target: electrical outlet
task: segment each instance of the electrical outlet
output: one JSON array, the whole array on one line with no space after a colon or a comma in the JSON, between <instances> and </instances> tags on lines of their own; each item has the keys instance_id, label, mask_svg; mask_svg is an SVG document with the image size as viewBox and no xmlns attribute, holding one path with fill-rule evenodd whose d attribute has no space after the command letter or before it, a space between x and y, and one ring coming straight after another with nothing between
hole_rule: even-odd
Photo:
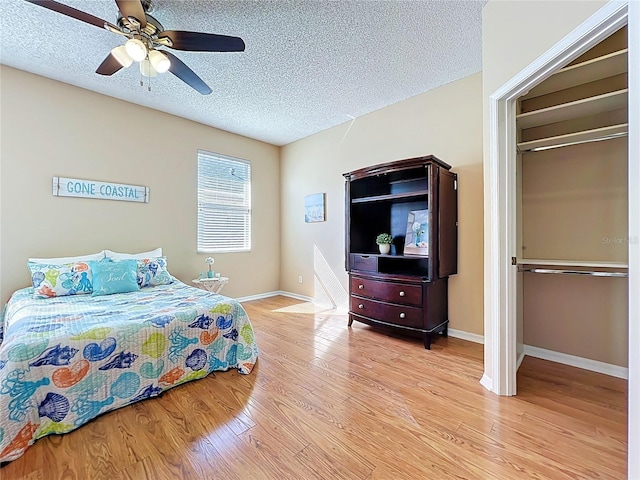
<instances>
[{"instance_id":1,"label":"electrical outlet","mask_svg":"<svg viewBox=\"0 0 640 480\"><path fill-rule=\"evenodd\" d=\"M303 277L304 276L300 275L299 274L298 279L299 284L302 284L303 282Z\"/></svg>"}]
</instances>

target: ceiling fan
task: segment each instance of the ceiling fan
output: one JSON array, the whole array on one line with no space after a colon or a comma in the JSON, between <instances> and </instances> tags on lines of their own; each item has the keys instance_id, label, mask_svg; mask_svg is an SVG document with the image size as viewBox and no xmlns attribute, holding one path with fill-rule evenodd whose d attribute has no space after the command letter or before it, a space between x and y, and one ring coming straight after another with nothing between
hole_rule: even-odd
<instances>
[{"instance_id":1,"label":"ceiling fan","mask_svg":"<svg viewBox=\"0 0 640 480\"><path fill-rule=\"evenodd\" d=\"M48 9L128 38L125 43L113 49L96 70L98 74L109 76L130 65L135 61L140 63L140 71L143 76L150 77L169 71L203 95L211 94L212 90L199 76L173 54L157 47L167 47L175 50L205 52L240 52L245 50L245 43L240 37L176 30L165 30L161 23L149 14L152 9L152 0L115 0L119 13L115 25L92 15L52 0L24 0Z\"/></svg>"}]
</instances>

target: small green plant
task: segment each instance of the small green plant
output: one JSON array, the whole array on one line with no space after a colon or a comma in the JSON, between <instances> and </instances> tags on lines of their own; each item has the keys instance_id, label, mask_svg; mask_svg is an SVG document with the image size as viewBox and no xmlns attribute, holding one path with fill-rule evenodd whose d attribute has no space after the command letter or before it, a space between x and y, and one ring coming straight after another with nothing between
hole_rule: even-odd
<instances>
[{"instance_id":1,"label":"small green plant","mask_svg":"<svg viewBox=\"0 0 640 480\"><path fill-rule=\"evenodd\" d=\"M387 233L382 233L378 235L376 239L376 243L379 245L387 244L391 244L393 243L393 239L391 235Z\"/></svg>"}]
</instances>

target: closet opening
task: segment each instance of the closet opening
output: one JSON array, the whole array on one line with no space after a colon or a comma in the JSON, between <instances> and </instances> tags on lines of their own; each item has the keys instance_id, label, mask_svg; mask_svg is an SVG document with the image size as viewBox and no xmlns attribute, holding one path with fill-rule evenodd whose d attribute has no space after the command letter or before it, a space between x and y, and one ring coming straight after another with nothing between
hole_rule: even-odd
<instances>
[{"instance_id":1,"label":"closet opening","mask_svg":"<svg viewBox=\"0 0 640 480\"><path fill-rule=\"evenodd\" d=\"M627 444L628 474L632 479L640 475L640 461L637 456L640 422L637 406L640 395L640 348L640 316L640 217L640 99L638 92L640 69L640 6L637 2L622 1L607 3L489 96L488 156L485 165L485 326L484 373L480 381L485 388L499 395L526 395L521 378L531 362L596 377L605 398L609 383L622 384L626 391L626 406L615 412L602 410L598 400L591 402L590 408L606 421L614 415L622 420L617 445ZM600 239L603 249L607 244L616 252L616 246L626 242L627 257L623 260L613 255L595 259L595 265L582 266L563 263L552 265L525 261L535 260L528 244L523 243L522 178L521 166L524 147L516 144L566 135L577 134L584 140L593 133L578 133L610 127L609 133L625 133L615 131L621 122L603 123L578 129L527 138L517 125L516 116L528 113L518 100L532 93L536 87L551 78L564 67L576 64L577 59L624 27L628 30L627 61L628 91L617 93L621 88L591 94L595 102L579 102L580 98L567 100L567 104L596 104L627 95L627 197L627 239L609 236ZM609 374L603 375L528 356L517 371L518 360L524 355L523 280L525 275L540 279L561 278L620 281L627 282L626 305L613 307L613 313L627 310L627 367L619 366L628 377L626 381ZM562 274L527 271L532 269L565 270ZM617 141L612 138L586 143L593 146ZM565 122L571 119L554 117L547 125ZM567 270L587 270L599 274L571 273ZM604 337L595 339L598 348L609 340ZM575 256L558 260L589 260ZM610 318L599 314L600 321L606 324ZM550 256L540 259L548 263L557 258ZM586 331L576 332L576 338L585 337ZM572 358L569 354L563 354L562 361ZM573 248L582 248L583 238ZM623 274L605 277L606 272ZM541 106L539 110L550 108L552 104ZM610 282L608 288L619 289ZM566 145L556 150L574 147ZM576 122L588 121L577 117ZM581 115L590 116L584 109ZM587 397L589 388L582 391ZM594 342L592 335L586 341ZM591 294L585 291L584 299ZM555 180L551 171L550 181ZM562 318L562 312L555 317Z\"/></svg>"},{"instance_id":2,"label":"closet opening","mask_svg":"<svg viewBox=\"0 0 640 480\"><path fill-rule=\"evenodd\" d=\"M602 41L520 97L516 103L516 241L517 343L518 367L526 356L555 361L624 379L628 378L628 327L629 323L628 252L629 243L628 206L628 69L627 29L626 25Z\"/></svg>"}]
</instances>

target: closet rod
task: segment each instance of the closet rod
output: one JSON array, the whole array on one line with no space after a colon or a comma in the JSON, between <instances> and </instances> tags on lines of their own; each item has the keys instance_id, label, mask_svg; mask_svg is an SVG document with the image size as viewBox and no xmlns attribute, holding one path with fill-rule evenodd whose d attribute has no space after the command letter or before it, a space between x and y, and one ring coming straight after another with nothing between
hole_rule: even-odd
<instances>
[{"instance_id":1,"label":"closet rod","mask_svg":"<svg viewBox=\"0 0 640 480\"><path fill-rule=\"evenodd\" d=\"M596 142L609 140L623 137L628 136L628 132L621 132L593 138L558 144L554 145L526 148L517 147L518 153L534 152L547 150L564 147Z\"/></svg>"},{"instance_id":2,"label":"closet rod","mask_svg":"<svg viewBox=\"0 0 640 480\"><path fill-rule=\"evenodd\" d=\"M538 273L547 274L560 274L583 275L587 275L601 277L612 277L627 278L629 273L623 272L607 272L603 271L581 270L552 269L543 268L520 268L519 271L524 272Z\"/></svg>"}]
</instances>

